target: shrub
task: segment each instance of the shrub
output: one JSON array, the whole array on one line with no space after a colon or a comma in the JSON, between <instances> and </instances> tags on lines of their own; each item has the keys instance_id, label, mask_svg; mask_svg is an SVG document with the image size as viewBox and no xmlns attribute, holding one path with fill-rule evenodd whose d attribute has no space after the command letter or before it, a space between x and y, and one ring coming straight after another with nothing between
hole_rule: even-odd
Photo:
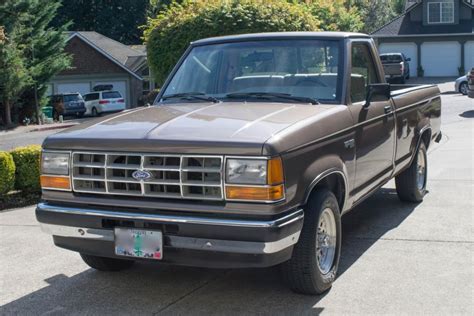
<instances>
[{"instance_id":1,"label":"shrub","mask_svg":"<svg viewBox=\"0 0 474 316\"><path fill-rule=\"evenodd\" d=\"M234 0L228 1L222 0L220 1L186 1L182 4L173 3L153 19L149 19L148 23L144 30L144 38L147 44L148 60L152 71L158 84L162 85L167 76L187 47L190 42L203 38L215 36L249 33L284 31L319 31L319 22L310 12L306 5L275 0L256 1L242 0Z\"/></svg>"},{"instance_id":2,"label":"shrub","mask_svg":"<svg viewBox=\"0 0 474 316\"><path fill-rule=\"evenodd\" d=\"M14 188L15 174L15 165L11 154L7 152L1 151L0 154L0 196L5 195Z\"/></svg>"},{"instance_id":3,"label":"shrub","mask_svg":"<svg viewBox=\"0 0 474 316\"><path fill-rule=\"evenodd\" d=\"M29 146L16 148L11 152L15 165L16 169L15 176L15 189L19 190L28 191L40 191L40 168L41 146L37 145L31 145Z\"/></svg>"}]
</instances>

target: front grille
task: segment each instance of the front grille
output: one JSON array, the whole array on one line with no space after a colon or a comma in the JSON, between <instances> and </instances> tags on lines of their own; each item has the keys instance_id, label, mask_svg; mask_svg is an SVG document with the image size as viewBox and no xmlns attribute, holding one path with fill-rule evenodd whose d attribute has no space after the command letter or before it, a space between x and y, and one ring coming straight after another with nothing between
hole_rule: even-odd
<instances>
[{"instance_id":1,"label":"front grille","mask_svg":"<svg viewBox=\"0 0 474 316\"><path fill-rule=\"evenodd\" d=\"M223 200L223 179L222 175L223 163L223 156L173 155L165 155L129 153L74 152L72 158L72 172L73 190L77 192L118 195L139 196L163 198L198 199ZM137 170L145 172L140 175L145 175L143 179L138 180L132 176Z\"/></svg>"}]
</instances>

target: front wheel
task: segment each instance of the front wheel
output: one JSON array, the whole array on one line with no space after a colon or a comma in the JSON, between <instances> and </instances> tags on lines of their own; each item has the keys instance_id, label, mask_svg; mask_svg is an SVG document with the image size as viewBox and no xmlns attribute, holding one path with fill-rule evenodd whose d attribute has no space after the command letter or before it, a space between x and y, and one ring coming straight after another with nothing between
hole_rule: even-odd
<instances>
[{"instance_id":1,"label":"front wheel","mask_svg":"<svg viewBox=\"0 0 474 316\"><path fill-rule=\"evenodd\" d=\"M459 87L459 92L464 95L467 95L468 93L468 86L467 82L462 82Z\"/></svg>"},{"instance_id":2,"label":"front wheel","mask_svg":"<svg viewBox=\"0 0 474 316\"><path fill-rule=\"evenodd\" d=\"M282 274L285 280L292 289L296 292L304 294L320 294L328 290L331 286L336 277L340 257L341 243L341 227L340 212L337 200L333 193L326 189L322 189L314 193L311 197L305 209L305 214L304 223L298 243L294 246L292 258L288 261L282 264Z\"/></svg>"},{"instance_id":3,"label":"front wheel","mask_svg":"<svg viewBox=\"0 0 474 316\"><path fill-rule=\"evenodd\" d=\"M427 175L427 153L426 146L422 140L415 157L409 168L405 170L395 178L397 194L400 200L410 202L418 203L422 201L426 193Z\"/></svg>"},{"instance_id":4,"label":"front wheel","mask_svg":"<svg viewBox=\"0 0 474 316\"><path fill-rule=\"evenodd\" d=\"M131 267L135 262L132 260L119 259L95 256L85 254L81 253L80 255L85 263L90 267L97 270L102 271L119 271L127 269Z\"/></svg>"}]
</instances>

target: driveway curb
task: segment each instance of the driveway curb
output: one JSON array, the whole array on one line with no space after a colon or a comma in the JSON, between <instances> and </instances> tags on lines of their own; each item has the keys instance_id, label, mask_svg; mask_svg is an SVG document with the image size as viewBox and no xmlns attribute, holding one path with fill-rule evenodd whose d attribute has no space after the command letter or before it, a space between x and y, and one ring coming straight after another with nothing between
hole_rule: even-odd
<instances>
[{"instance_id":1,"label":"driveway curb","mask_svg":"<svg viewBox=\"0 0 474 316\"><path fill-rule=\"evenodd\" d=\"M79 123L71 123L69 124L64 124L52 126L39 127L31 130L27 132L47 131L48 130L61 129L71 127L76 125Z\"/></svg>"}]
</instances>

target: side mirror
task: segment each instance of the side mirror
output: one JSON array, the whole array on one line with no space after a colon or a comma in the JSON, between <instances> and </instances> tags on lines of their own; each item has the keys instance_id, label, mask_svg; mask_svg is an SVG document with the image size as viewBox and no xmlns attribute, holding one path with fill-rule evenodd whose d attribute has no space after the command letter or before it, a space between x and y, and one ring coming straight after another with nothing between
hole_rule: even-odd
<instances>
[{"instance_id":1,"label":"side mirror","mask_svg":"<svg viewBox=\"0 0 474 316\"><path fill-rule=\"evenodd\" d=\"M411 61L411 58L406 58L406 61Z\"/></svg>"},{"instance_id":2,"label":"side mirror","mask_svg":"<svg viewBox=\"0 0 474 316\"><path fill-rule=\"evenodd\" d=\"M390 84L388 83L380 83L376 84L372 84L368 85L367 90L366 102L364 105L365 108L369 107L371 102L379 102L388 101L390 98Z\"/></svg>"}]
</instances>

